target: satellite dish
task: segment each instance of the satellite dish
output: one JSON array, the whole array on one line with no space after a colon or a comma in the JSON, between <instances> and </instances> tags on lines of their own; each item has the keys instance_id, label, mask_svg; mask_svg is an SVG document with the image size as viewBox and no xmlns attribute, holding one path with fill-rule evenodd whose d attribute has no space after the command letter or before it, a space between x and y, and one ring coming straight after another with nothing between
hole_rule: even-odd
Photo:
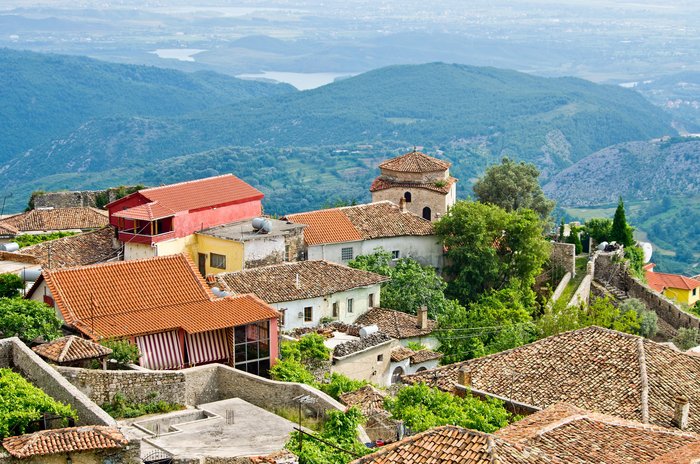
<instances>
[{"instance_id":1,"label":"satellite dish","mask_svg":"<svg viewBox=\"0 0 700 464\"><path fill-rule=\"evenodd\" d=\"M652 257L653 251L653 247L651 243L649 242L638 242L638 246L642 249L643 253L643 260L644 264L649 263Z\"/></svg>"}]
</instances>

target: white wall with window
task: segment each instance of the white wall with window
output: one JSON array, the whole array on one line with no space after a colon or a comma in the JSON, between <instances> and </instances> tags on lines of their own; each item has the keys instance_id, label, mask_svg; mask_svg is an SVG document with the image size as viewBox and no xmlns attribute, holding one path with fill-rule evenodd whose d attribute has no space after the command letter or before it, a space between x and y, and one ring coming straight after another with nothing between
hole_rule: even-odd
<instances>
[{"instance_id":1,"label":"white wall with window","mask_svg":"<svg viewBox=\"0 0 700 464\"><path fill-rule=\"evenodd\" d=\"M321 320L325 318L340 321L348 324L352 323L361 315L367 312L370 307L370 303L374 303L376 307L380 306L380 284L367 287L360 287L322 297L275 303L271 305L284 314L284 322L281 329L286 331L304 327L314 327L320 324Z\"/></svg>"},{"instance_id":2,"label":"white wall with window","mask_svg":"<svg viewBox=\"0 0 700 464\"><path fill-rule=\"evenodd\" d=\"M334 244L324 244L308 247L308 260L324 260L345 265L351 260L343 258L351 255L349 249L353 249L351 253L353 259L360 255L370 254L379 247L392 254L393 259L409 257L418 261L422 264L441 269L443 264L443 248L436 236L402 236L398 237L381 238L362 241L338 243Z\"/></svg>"}]
</instances>

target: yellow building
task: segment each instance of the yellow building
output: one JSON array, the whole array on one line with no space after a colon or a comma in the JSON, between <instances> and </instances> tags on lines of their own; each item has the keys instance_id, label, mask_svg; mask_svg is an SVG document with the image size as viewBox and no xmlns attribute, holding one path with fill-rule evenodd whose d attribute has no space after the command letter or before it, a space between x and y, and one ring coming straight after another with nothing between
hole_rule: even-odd
<instances>
[{"instance_id":1,"label":"yellow building","mask_svg":"<svg viewBox=\"0 0 700 464\"><path fill-rule=\"evenodd\" d=\"M679 303L693 306L696 302L700 301L700 280L680 275L663 273L653 271L653 266L648 266L647 271L645 275L649 286L654 290Z\"/></svg>"}]
</instances>

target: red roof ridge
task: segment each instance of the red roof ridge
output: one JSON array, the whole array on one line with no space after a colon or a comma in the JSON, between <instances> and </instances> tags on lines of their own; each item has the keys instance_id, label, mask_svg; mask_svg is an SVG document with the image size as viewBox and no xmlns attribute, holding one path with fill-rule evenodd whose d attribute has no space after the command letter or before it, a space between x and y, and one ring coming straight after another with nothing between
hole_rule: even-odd
<instances>
[{"instance_id":1,"label":"red roof ridge","mask_svg":"<svg viewBox=\"0 0 700 464\"><path fill-rule=\"evenodd\" d=\"M220 175L207 177L198 179L194 179L171 184L156 186L158 187L150 187L138 190L137 193L151 192L166 188L174 187L189 184L196 183L208 180L226 177L236 177L231 173L226 173Z\"/></svg>"}]
</instances>

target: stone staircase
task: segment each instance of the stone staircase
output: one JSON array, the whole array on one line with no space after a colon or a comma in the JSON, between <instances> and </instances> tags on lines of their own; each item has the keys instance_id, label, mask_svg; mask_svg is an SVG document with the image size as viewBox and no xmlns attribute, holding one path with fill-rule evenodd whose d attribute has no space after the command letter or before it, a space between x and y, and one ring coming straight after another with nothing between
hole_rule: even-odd
<instances>
[{"instance_id":1,"label":"stone staircase","mask_svg":"<svg viewBox=\"0 0 700 464\"><path fill-rule=\"evenodd\" d=\"M605 290L614 297L617 301L622 302L630 298L629 297L628 294L622 290L614 286L609 283L605 283L604 286Z\"/></svg>"}]
</instances>

